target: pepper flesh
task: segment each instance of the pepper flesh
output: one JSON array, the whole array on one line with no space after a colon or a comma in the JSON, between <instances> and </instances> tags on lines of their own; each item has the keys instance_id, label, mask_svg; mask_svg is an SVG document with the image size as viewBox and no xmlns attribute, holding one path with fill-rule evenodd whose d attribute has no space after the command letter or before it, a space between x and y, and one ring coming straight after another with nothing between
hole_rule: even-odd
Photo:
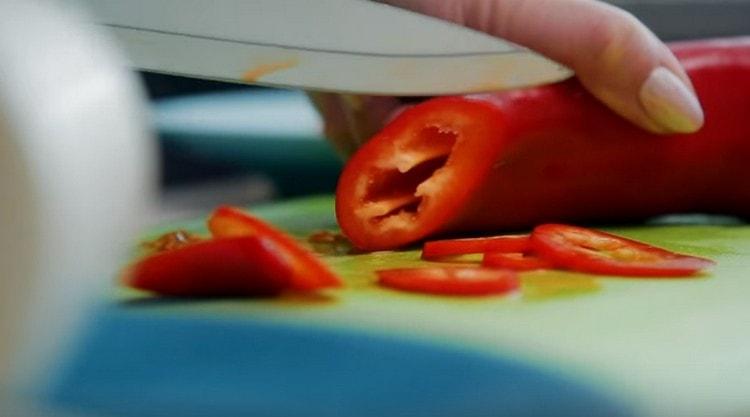
<instances>
[{"instance_id":1,"label":"pepper flesh","mask_svg":"<svg viewBox=\"0 0 750 417\"><path fill-rule=\"evenodd\" d=\"M589 273L638 277L684 277L691 276L713 266L714 262L708 259L676 253L641 242L595 230L568 225L552 224L546 224L535 227L530 239L533 248L540 258L551 265L580 272ZM500 266L496 262L493 266Z\"/></svg>"},{"instance_id":2,"label":"pepper flesh","mask_svg":"<svg viewBox=\"0 0 750 417\"><path fill-rule=\"evenodd\" d=\"M223 296L268 296L277 294L289 287L293 272L291 267L281 254L277 244L264 236L244 236L215 239L205 239L147 256L128 268L123 279L128 286L169 296L194 297Z\"/></svg>"},{"instance_id":3,"label":"pepper flesh","mask_svg":"<svg viewBox=\"0 0 750 417\"><path fill-rule=\"evenodd\" d=\"M544 222L576 222L636 220L667 213L690 212L722 213L743 216L750 214L750 187L737 184L747 177L750 158L750 37L677 43L670 46L689 74L705 112L706 123L698 133L683 135L656 135L645 131L619 117L586 92L577 80L529 89L492 94L432 99L404 111L365 145L349 160L338 183L336 209L341 230L360 250L394 249L438 234L528 228Z\"/></svg>"},{"instance_id":4,"label":"pepper flesh","mask_svg":"<svg viewBox=\"0 0 750 417\"><path fill-rule=\"evenodd\" d=\"M341 285L339 278L314 254L300 245L290 236L266 222L239 208L228 206L222 206L215 209L208 220L208 227L215 238L223 238L249 236L262 236L275 243L278 252L285 260L292 270L292 277L289 284L292 289L303 291L312 291L327 287L337 287Z\"/></svg>"}]
</instances>

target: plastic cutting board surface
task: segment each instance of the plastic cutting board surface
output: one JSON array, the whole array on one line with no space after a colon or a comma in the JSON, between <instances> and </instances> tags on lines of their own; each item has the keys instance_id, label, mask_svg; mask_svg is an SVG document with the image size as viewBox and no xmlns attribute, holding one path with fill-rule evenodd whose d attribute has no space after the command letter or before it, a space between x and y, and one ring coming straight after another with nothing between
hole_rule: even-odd
<instances>
[{"instance_id":1,"label":"plastic cutting board surface","mask_svg":"<svg viewBox=\"0 0 750 417\"><path fill-rule=\"evenodd\" d=\"M130 291L120 291L93 315L91 326L71 361L65 364L47 393L50 402L66 408L119 416L203 415L322 416L474 416L497 415L750 416L750 227L741 223L699 218L686 224L638 225L606 229L677 251L710 257L719 263L712 272L690 279L640 279L594 276L561 272L524 273L522 290L515 295L472 298L441 297L402 293L376 286L373 271L379 268L424 265L417 250L351 255L328 255L325 260L346 280L346 288L311 296L289 295L274 299L165 300ZM331 197L318 197L277 203L252 209L257 214L302 238L314 231L336 229ZM163 227L205 231L202 220Z\"/></svg>"}]
</instances>

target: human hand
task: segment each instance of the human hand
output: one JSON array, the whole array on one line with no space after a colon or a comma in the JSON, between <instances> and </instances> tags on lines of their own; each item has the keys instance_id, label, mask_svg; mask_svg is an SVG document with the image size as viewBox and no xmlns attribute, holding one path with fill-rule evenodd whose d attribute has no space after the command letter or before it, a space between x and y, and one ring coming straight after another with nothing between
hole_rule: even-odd
<instances>
[{"instance_id":1,"label":"human hand","mask_svg":"<svg viewBox=\"0 0 750 417\"><path fill-rule=\"evenodd\" d=\"M643 128L656 133L689 133L699 130L703 123L703 112L689 80L676 58L654 34L633 16L618 8L596 0L383 0L383 2L447 20L498 36L534 50L573 69L581 83L588 91L620 115ZM326 122L326 135L344 156L348 156L382 127L403 103L397 98L313 93L311 97Z\"/></svg>"}]
</instances>

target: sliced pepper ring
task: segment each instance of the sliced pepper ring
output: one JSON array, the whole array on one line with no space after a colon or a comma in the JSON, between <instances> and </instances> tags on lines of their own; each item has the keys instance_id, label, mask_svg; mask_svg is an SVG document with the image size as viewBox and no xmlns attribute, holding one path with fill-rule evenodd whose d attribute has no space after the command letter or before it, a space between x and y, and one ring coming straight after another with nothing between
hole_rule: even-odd
<instances>
[{"instance_id":1,"label":"sliced pepper ring","mask_svg":"<svg viewBox=\"0 0 750 417\"><path fill-rule=\"evenodd\" d=\"M214 211L208 221L208 228L214 237L219 238L261 235L273 241L278 247L281 255L290 266L293 272L290 284L291 289L303 291L309 291L327 287L337 287L341 285L339 278L330 270L326 264L313 253L303 247L290 236L267 223L238 208L229 206L221 206Z\"/></svg>"},{"instance_id":2,"label":"sliced pepper ring","mask_svg":"<svg viewBox=\"0 0 750 417\"><path fill-rule=\"evenodd\" d=\"M125 284L134 288L154 292L162 295L188 297L227 296L267 296L276 294L288 287L292 274L289 264L281 256L276 243L262 236L243 236L237 237L202 240L171 249L154 253L141 259L126 270L123 279Z\"/></svg>"},{"instance_id":3,"label":"sliced pepper ring","mask_svg":"<svg viewBox=\"0 0 750 417\"><path fill-rule=\"evenodd\" d=\"M524 252L530 249L530 244L529 235L503 235L501 236L438 240L425 242L422 251L421 258L425 260L438 260L444 258L468 254L484 253L489 252Z\"/></svg>"},{"instance_id":4,"label":"sliced pepper ring","mask_svg":"<svg viewBox=\"0 0 750 417\"><path fill-rule=\"evenodd\" d=\"M518 275L513 271L505 269L470 267L429 267L427 268L409 268L389 269L376 271L380 285L404 291L430 294L464 296L500 294L517 289L520 285Z\"/></svg>"},{"instance_id":5,"label":"sliced pepper ring","mask_svg":"<svg viewBox=\"0 0 750 417\"><path fill-rule=\"evenodd\" d=\"M535 228L531 235L531 243L534 251L557 267L583 272L608 275L670 277L689 276L714 265L713 261L704 258L676 253L640 242L600 231L574 226L558 224L545 224Z\"/></svg>"},{"instance_id":6,"label":"sliced pepper ring","mask_svg":"<svg viewBox=\"0 0 750 417\"><path fill-rule=\"evenodd\" d=\"M498 268L506 268L518 271L529 271L543 269L549 269L553 267L552 263L532 253L522 252L488 252L483 255L482 266Z\"/></svg>"}]
</instances>

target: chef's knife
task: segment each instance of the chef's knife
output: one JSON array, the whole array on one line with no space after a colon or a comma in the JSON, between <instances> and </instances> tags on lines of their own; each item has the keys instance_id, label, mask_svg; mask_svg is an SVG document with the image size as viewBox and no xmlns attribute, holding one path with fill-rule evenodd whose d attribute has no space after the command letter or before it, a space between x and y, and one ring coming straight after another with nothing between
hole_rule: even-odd
<instances>
[{"instance_id":1,"label":"chef's knife","mask_svg":"<svg viewBox=\"0 0 750 417\"><path fill-rule=\"evenodd\" d=\"M492 91L540 84L561 80L572 75L569 70L535 53L498 38L443 21L375 2L360 0L128 0L82 0L93 12L99 22L109 27L121 42L134 66L143 70L235 82L245 82L310 90L391 95L437 95Z\"/></svg>"}]
</instances>

